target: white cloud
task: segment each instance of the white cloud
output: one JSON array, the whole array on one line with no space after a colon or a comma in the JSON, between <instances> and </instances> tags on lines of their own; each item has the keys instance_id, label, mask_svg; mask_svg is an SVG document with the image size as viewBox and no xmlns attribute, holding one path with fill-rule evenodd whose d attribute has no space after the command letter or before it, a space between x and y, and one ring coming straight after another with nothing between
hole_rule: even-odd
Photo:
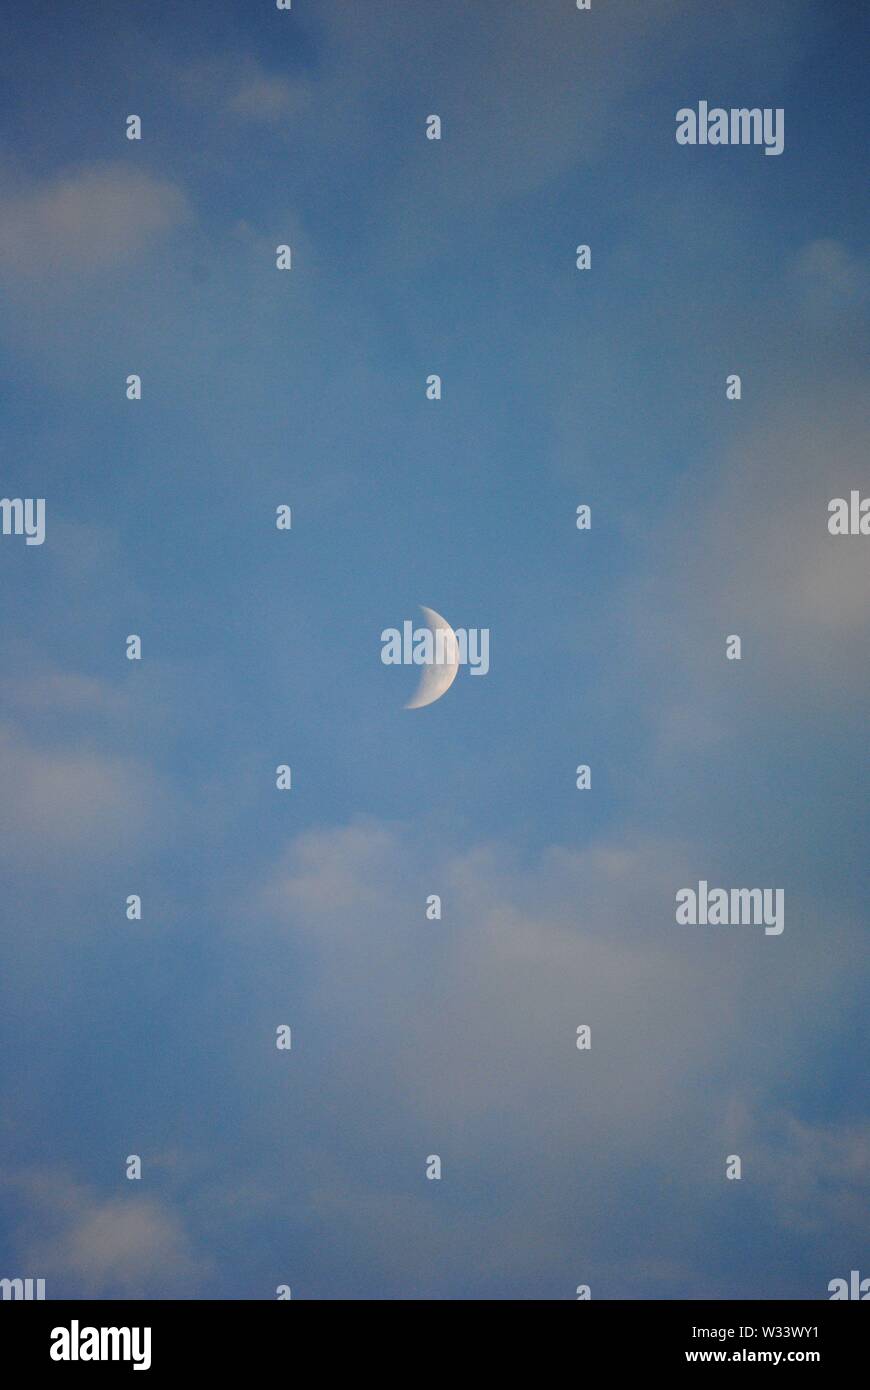
<instances>
[{"instance_id":1,"label":"white cloud","mask_svg":"<svg viewBox=\"0 0 870 1390\"><path fill-rule=\"evenodd\" d=\"M280 73L269 72L253 57L233 54L205 59L175 71L172 84L188 100L200 107L204 115L233 116L241 121L267 125L278 125L302 111L309 103L309 85L304 78L289 78Z\"/></svg>"},{"instance_id":2,"label":"white cloud","mask_svg":"<svg viewBox=\"0 0 870 1390\"><path fill-rule=\"evenodd\" d=\"M650 563L631 584L624 603L624 647L634 680L647 662L656 675L647 679L651 714L657 701L663 736L709 743L716 738L712 714L732 727L744 700L774 702L782 712L797 701L804 710L817 707L826 719L843 704L853 705L866 684L870 613L870 547L865 537L832 537L828 530L828 501L862 488L866 472L866 425L862 393L850 383L815 383L804 375L807 390L800 399L789 391L775 409L761 410L742 429L735 414L736 438L723 449L715 477L704 471L705 485L687 483L677 495L671 517L656 524ZM744 647L741 667L725 661L725 637L738 633ZM753 408L743 401L733 411ZM743 683L729 678L743 672Z\"/></svg>"},{"instance_id":3,"label":"white cloud","mask_svg":"<svg viewBox=\"0 0 870 1390\"><path fill-rule=\"evenodd\" d=\"M836 310L860 305L870 293L870 271L866 258L856 254L835 238L820 238L801 248L794 261L793 272L796 282L805 294L810 307L816 310Z\"/></svg>"},{"instance_id":4,"label":"white cloud","mask_svg":"<svg viewBox=\"0 0 870 1390\"><path fill-rule=\"evenodd\" d=\"M302 103L301 94L284 78L258 73L244 79L230 98L231 109L249 121L278 122L299 109Z\"/></svg>"},{"instance_id":5,"label":"white cloud","mask_svg":"<svg viewBox=\"0 0 870 1390\"><path fill-rule=\"evenodd\" d=\"M41 671L39 675L11 675L0 678L0 700L19 711L48 711L73 715L83 713L111 717L122 713L126 706L125 698L119 689L99 680L74 672L65 672L49 668Z\"/></svg>"},{"instance_id":6,"label":"white cloud","mask_svg":"<svg viewBox=\"0 0 870 1390\"><path fill-rule=\"evenodd\" d=\"M172 1297L195 1291L207 1273L207 1264L195 1256L181 1221L165 1202L151 1196L139 1196L131 1183L129 1195L101 1199L58 1171L42 1171L31 1174L19 1174L4 1180L25 1198L20 1230L22 1266L47 1279L49 1297L53 1278L63 1280L71 1297Z\"/></svg>"},{"instance_id":7,"label":"white cloud","mask_svg":"<svg viewBox=\"0 0 870 1390\"><path fill-rule=\"evenodd\" d=\"M175 184L124 164L108 163L65 170L31 187L5 189L0 204L0 272L33 276L62 275L110 268L130 261L156 240L187 219L189 212L186 197Z\"/></svg>"},{"instance_id":8,"label":"white cloud","mask_svg":"<svg viewBox=\"0 0 870 1390\"><path fill-rule=\"evenodd\" d=\"M149 835L158 824L165 825L168 808L167 798L150 769L133 758L76 748L65 742L53 747L37 745L10 725L0 726L0 860L18 869L37 866L45 873L59 856L98 861L108 859Z\"/></svg>"},{"instance_id":9,"label":"white cloud","mask_svg":"<svg viewBox=\"0 0 870 1390\"><path fill-rule=\"evenodd\" d=\"M851 1123L811 1124L785 1112L777 1111L771 1114L755 1114L747 1120L746 1131L760 1179L766 1186L780 1221L786 1228L801 1233L853 1233L857 1245L862 1244L870 1205L870 1123L861 1120Z\"/></svg>"},{"instance_id":10,"label":"white cloud","mask_svg":"<svg viewBox=\"0 0 870 1390\"><path fill-rule=\"evenodd\" d=\"M584 1259L619 1297L630 1287L698 1297L724 1295L714 1271L701 1269L674 1209L690 1223L706 1221L725 1187L725 1154L741 1152L752 1188L773 1196L770 1222L792 1228L792 1201L781 1201L782 1191L824 1185L830 1157L823 1143L771 1161L771 1127L758 1120L791 1077L799 1080L855 960L827 904L825 933L801 931L801 920L815 920L817 906L789 897L790 925L776 942L751 928L679 928L673 918L674 891L717 862L708 847L620 837L584 850L554 846L533 863L519 864L495 844L461 851L429 842L425 835L371 821L299 836L239 927L252 968L270 982L282 977L290 944L312 959L305 1015L317 1018L317 1036L334 1035L320 1101L331 1116L367 1115L346 1160L341 1129L307 1158L316 1174L307 1200L413 1296L465 1276L470 1290L498 1277L499 1260L520 1279L571 1268L581 1228ZM440 1153L448 1171L447 1211L437 1216L420 1175L427 1153ZM654 1175L667 1184L667 1198L646 1214L650 1228L639 1232L631 1217L638 1189ZM844 1196L832 1216L831 1241L846 1241L844 1215L855 1207L855 1164L843 1161ZM287 1122L283 1106L260 1116L273 1143ZM443 920L426 921L425 898L432 891L442 895ZM574 1031L581 1022L592 1026L592 1051L577 1051ZM244 1052L240 1066L255 1076L260 1064ZM429 1275L414 1256L418 1245L428 1251ZM784 1128L802 1129L800 1118L785 1115ZM603 1202L614 1224L601 1224Z\"/></svg>"},{"instance_id":11,"label":"white cloud","mask_svg":"<svg viewBox=\"0 0 870 1390\"><path fill-rule=\"evenodd\" d=\"M268 905L289 930L306 938L317 955L344 962L340 977L324 980L324 993L337 1000L345 988L358 999L361 973L373 975L373 1011L384 997L382 977L395 997L426 998L426 1007L400 1019L414 1067L405 1078L405 1103L446 1124L460 1115L485 1125L493 1104L520 1114L549 1091L577 1085L575 1026L590 1021L598 1038L577 1104L592 1129L631 1132L642 1114L648 1135L663 1125L710 1068L718 1072L724 1052L752 1053L740 1019L750 1023L760 1008L770 1017L769 986L785 967L757 932L700 935L674 925L673 894L703 858L699 851L665 842L624 842L578 851L554 847L535 865L517 869L496 847L432 857L428 849L385 827L361 825L302 837L266 894ZM823 949L807 943L787 956L795 990L820 988ZM422 915L426 894L437 891L443 896L444 919L429 923ZM780 1050L774 1044L754 1069L758 1076ZM577 1124L577 1112L569 1109L558 1123Z\"/></svg>"}]
</instances>

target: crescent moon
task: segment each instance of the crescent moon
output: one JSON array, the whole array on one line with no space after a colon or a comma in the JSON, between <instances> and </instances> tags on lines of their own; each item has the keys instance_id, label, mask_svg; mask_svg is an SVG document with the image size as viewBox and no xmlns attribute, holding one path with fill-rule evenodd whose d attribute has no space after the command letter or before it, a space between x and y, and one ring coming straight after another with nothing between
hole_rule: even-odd
<instances>
[{"instance_id":1,"label":"crescent moon","mask_svg":"<svg viewBox=\"0 0 870 1390\"><path fill-rule=\"evenodd\" d=\"M424 666L419 684L411 700L405 706L406 710L424 707L439 699L453 683L458 672L459 662L459 647L455 632L443 617L433 610L421 605L427 628L432 632L436 659L438 655L437 636L439 631L443 634L441 641L443 645L443 662L434 661Z\"/></svg>"}]
</instances>

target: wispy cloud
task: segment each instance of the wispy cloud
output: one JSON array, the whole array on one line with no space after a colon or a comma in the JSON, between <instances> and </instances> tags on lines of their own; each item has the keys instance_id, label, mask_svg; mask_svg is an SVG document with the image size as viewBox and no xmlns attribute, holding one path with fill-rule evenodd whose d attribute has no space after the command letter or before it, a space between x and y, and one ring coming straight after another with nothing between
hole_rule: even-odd
<instances>
[{"instance_id":1,"label":"wispy cloud","mask_svg":"<svg viewBox=\"0 0 870 1390\"><path fill-rule=\"evenodd\" d=\"M36 277L102 272L127 263L189 217L189 206L184 192L172 182L121 163L105 163L67 169L25 187L6 187L0 207L0 272Z\"/></svg>"},{"instance_id":2,"label":"wispy cloud","mask_svg":"<svg viewBox=\"0 0 870 1390\"><path fill-rule=\"evenodd\" d=\"M178 1297L199 1290L208 1270L207 1262L195 1255L181 1220L168 1204L156 1197L136 1195L133 1183L125 1196L101 1196L75 1181L63 1170L47 1170L3 1176L3 1186L13 1191L23 1203L18 1233L18 1255L23 1267L46 1278L48 1296L58 1296L57 1284L61 1284L64 1295L71 1298L118 1297Z\"/></svg>"},{"instance_id":3,"label":"wispy cloud","mask_svg":"<svg viewBox=\"0 0 870 1390\"><path fill-rule=\"evenodd\" d=\"M150 767L128 756L108 754L95 748L77 748L70 740L50 745L35 742L8 723L0 729L0 857L8 868L24 869L70 857L91 862L106 861L132 844L141 844L161 824L165 825L169 799Z\"/></svg>"},{"instance_id":4,"label":"wispy cloud","mask_svg":"<svg viewBox=\"0 0 870 1390\"><path fill-rule=\"evenodd\" d=\"M311 89L309 80L298 76L291 78L277 71L270 71L251 55L234 54L215 55L176 69L172 77L175 90L186 100L197 105L203 118L221 121L234 117L242 123L277 125L304 110L310 101Z\"/></svg>"}]
</instances>

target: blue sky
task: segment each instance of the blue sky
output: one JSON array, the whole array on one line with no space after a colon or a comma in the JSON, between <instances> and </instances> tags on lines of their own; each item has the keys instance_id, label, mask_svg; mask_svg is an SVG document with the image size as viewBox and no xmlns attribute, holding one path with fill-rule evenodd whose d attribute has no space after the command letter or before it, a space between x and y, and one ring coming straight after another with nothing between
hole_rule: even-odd
<instances>
[{"instance_id":1,"label":"blue sky","mask_svg":"<svg viewBox=\"0 0 870 1390\"><path fill-rule=\"evenodd\" d=\"M269 1298L285 1282L298 1298L567 1299L585 1282L595 1298L818 1298L866 1257L866 779L868 540L827 534L827 501L868 483L864 392L869 271L860 184L866 23L852 4L604 4L339 3L150 5L32 4L4 45L0 108L0 387L4 497L46 497L46 544L0 536L0 824L3 1090L0 1273L47 1278L49 1297ZM460 676L437 705L406 712L415 673L380 663L380 635L423 605L491 634L490 673ZM785 933L676 926L674 892L699 880L785 889ZM700 102L785 109L785 152L676 145L675 111ZM275 791L277 764L293 766L293 792ZM125 920L127 894L142 894L143 922ZM725 662L728 633L742 635L743 661ZM143 661L125 660L127 634L142 635ZM274 268L279 243L293 245L293 271ZM292 532L273 527L278 504L293 506ZM124 138L127 114L142 116L142 142ZM592 1051L573 1047L579 1023L593 1026ZM290 1054L273 1046L280 1023L294 1028ZM143 1157L142 1182L124 1178L129 1153ZM429 373L443 375L443 400L425 399ZM725 400L728 373L741 373L742 400ZM592 791L575 790L579 762L592 766ZM729 1153L743 1159L741 1182L724 1180ZM443 897L442 922L424 916L429 893ZM592 506L592 530L576 531L577 504ZM592 270L574 268L579 242L592 246ZM143 400L124 397L130 372L142 375ZM445 1166L440 1184L423 1176L431 1153ZM442 141L424 138L431 112L443 119Z\"/></svg>"}]
</instances>

